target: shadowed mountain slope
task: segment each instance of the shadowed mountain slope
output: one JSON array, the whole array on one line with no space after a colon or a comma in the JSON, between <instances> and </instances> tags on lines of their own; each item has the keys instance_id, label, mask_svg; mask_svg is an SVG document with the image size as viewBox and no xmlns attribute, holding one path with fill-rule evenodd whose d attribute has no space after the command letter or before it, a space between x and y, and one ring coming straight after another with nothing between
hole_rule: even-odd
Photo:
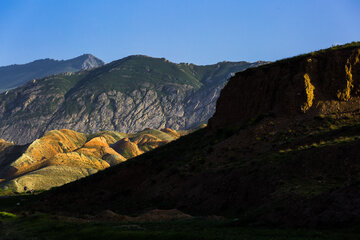
<instances>
[{"instance_id":1,"label":"shadowed mountain slope","mask_svg":"<svg viewBox=\"0 0 360 240\"><path fill-rule=\"evenodd\" d=\"M56 74L67 72L76 72L82 70L86 70L102 66L105 64L103 61L97 58L90 54L85 54L78 57L71 59L67 60L63 60L43 59L34 61L30 63L17 65L19 64L7 66L0 67L0 92L2 92L13 88L18 87L31 80L37 79Z\"/></svg>"},{"instance_id":2,"label":"shadowed mountain slope","mask_svg":"<svg viewBox=\"0 0 360 240\"><path fill-rule=\"evenodd\" d=\"M215 103L220 91L230 76L236 72L241 71L247 68L260 65L265 62L248 63L244 62L222 62L214 65L200 66L182 63L178 64L172 63L162 58L154 58L137 55L112 62L96 69L70 74L60 74L30 82L21 87L0 95L0 137L7 140L22 144L28 143L41 136L47 131L64 128L87 133L109 130L124 132L136 132L148 128L162 129L168 127L176 130L181 129L193 129L205 122L212 116L215 110Z\"/></svg>"},{"instance_id":3,"label":"shadowed mountain slope","mask_svg":"<svg viewBox=\"0 0 360 240\"><path fill-rule=\"evenodd\" d=\"M93 214L106 209L110 209L121 214L138 214L149 209L169 209L176 208L193 215L204 214L214 214L237 217L240 223L302 225L315 226L350 225L360 223L360 215L358 183L360 179L360 103L358 90L360 86L359 63L360 43L353 43L348 45L320 51L280 61L264 66L238 73L232 78L222 92L217 104L217 110L210 122L210 126L183 137L164 146L94 175L42 195L42 200L32 207L45 211L59 211L74 215Z\"/></svg>"},{"instance_id":4,"label":"shadowed mountain slope","mask_svg":"<svg viewBox=\"0 0 360 240\"><path fill-rule=\"evenodd\" d=\"M13 145L13 144L2 139L0 139L0 153L2 151L9 146Z\"/></svg>"}]
</instances>

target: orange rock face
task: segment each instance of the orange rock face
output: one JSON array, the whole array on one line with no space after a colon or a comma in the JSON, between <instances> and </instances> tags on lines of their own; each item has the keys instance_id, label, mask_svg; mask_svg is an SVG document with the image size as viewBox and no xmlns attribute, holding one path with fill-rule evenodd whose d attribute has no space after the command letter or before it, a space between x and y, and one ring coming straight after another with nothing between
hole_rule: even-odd
<instances>
[{"instance_id":1,"label":"orange rock face","mask_svg":"<svg viewBox=\"0 0 360 240\"><path fill-rule=\"evenodd\" d=\"M358 100L360 96L360 48L355 47L345 49L326 51L322 51L306 55L284 60L252 69L251 68L239 73L232 77L221 93L217 103L215 115L209 121L209 127L214 128L234 124L242 124L262 114L272 113L278 116L289 116L303 114L326 114L340 112L352 111L358 108Z\"/></svg>"}]
</instances>

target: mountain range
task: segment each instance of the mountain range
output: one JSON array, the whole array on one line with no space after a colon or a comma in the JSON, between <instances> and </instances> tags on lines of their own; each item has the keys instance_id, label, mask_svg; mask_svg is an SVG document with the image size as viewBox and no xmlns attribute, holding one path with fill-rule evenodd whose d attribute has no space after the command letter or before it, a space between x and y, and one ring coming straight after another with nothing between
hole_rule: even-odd
<instances>
[{"instance_id":1,"label":"mountain range","mask_svg":"<svg viewBox=\"0 0 360 240\"><path fill-rule=\"evenodd\" d=\"M74 117L68 126L79 126L87 113L92 123L84 133L68 129L45 131L37 140L21 145L0 139L0 206L0 233L9 238L41 237L48 238L51 231L53 239L61 239L67 236L84 239L117 237L179 239L222 239L226 236L232 239L247 238L250 232L250 239L357 239L359 235L360 211L360 42L352 43L273 62L233 72L237 63L220 63L215 66L200 66L170 63L166 59L132 56L89 71L59 74L34 81L0 95L5 103L1 113L9 127L11 118L14 124L26 120L36 128L36 120L44 121L44 117L53 106L49 103L58 96L62 101L56 116ZM185 92L192 102L201 90L205 93L198 104L212 103L213 98L217 99L214 113L201 129L193 131L178 131L167 128L161 130L147 129L134 133L101 130L109 125L123 124L125 130L134 120L143 128L147 121L154 122L155 111L160 117L168 111L172 111L167 121L174 120L176 98ZM115 113L129 106L138 110L125 112L132 116L121 122L107 122L107 108ZM37 190L51 189L43 193L23 193L24 186ZM220 96L208 97L216 88L222 88ZM120 101L117 95L130 97L128 101ZM148 94L155 94L157 100L151 101ZM220 80L210 81L217 72ZM25 94L33 97L22 103ZM99 129L98 133L89 133L90 129ZM113 93L104 93L104 89L112 89ZM202 76L208 71L212 72L209 77ZM218 85L222 80L225 87ZM199 107L188 108L193 111ZM103 120L107 124L99 125Z\"/></svg>"},{"instance_id":2,"label":"mountain range","mask_svg":"<svg viewBox=\"0 0 360 240\"><path fill-rule=\"evenodd\" d=\"M236 73L222 91L216 105L216 110L207 127L185 136L166 145L88 177L53 190L43 195L34 203L25 207L35 210L64 213L79 217L93 215L108 209L120 214L139 215L151 209L178 209L192 215L218 215L236 218L232 226L240 226L244 224L276 226L355 226L360 223L360 194L359 189L360 173L360 43L353 43L286 59Z\"/></svg>"},{"instance_id":3,"label":"mountain range","mask_svg":"<svg viewBox=\"0 0 360 240\"><path fill-rule=\"evenodd\" d=\"M149 128L159 129L170 128L175 130L196 128L207 121L215 111L215 104L221 90L229 78L236 72L267 63L261 61L253 63L243 62L221 62L211 65L200 66L185 63L175 64L163 58L154 58L141 55L133 55L93 69L74 73L68 72L30 81L15 89L0 94L0 137L7 140L22 144L30 143L48 131L65 128L85 133L91 133L106 130L125 132L137 132Z\"/></svg>"},{"instance_id":4,"label":"mountain range","mask_svg":"<svg viewBox=\"0 0 360 240\"><path fill-rule=\"evenodd\" d=\"M77 72L81 70L86 70L102 66L105 64L103 61L90 54L85 54L78 57L72 59L66 60L41 59L25 64L15 64L13 65L0 67L0 92L2 92L18 87L31 80L41 78L55 74L66 72Z\"/></svg>"}]
</instances>

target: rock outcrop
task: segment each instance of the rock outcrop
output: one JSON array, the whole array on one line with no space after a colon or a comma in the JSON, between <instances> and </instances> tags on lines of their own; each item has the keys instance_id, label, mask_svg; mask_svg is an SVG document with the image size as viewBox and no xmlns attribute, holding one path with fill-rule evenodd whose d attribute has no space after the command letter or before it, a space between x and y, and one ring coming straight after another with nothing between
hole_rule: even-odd
<instances>
[{"instance_id":1,"label":"rock outcrop","mask_svg":"<svg viewBox=\"0 0 360 240\"><path fill-rule=\"evenodd\" d=\"M214 128L220 127L225 125L243 123L262 114L274 114L278 116L291 116L305 114L327 114L339 112L353 111L359 109L360 85L360 48L348 48L338 50L318 52L289 59L285 59L270 65L261 66L255 69L249 69L232 77L222 92L217 104L217 110L213 118L209 121L209 125Z\"/></svg>"}]
</instances>

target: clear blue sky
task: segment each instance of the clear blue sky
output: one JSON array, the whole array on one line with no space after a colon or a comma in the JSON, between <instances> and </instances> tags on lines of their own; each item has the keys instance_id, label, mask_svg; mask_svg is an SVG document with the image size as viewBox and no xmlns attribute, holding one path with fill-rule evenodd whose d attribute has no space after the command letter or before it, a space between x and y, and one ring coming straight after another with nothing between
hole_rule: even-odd
<instances>
[{"instance_id":1,"label":"clear blue sky","mask_svg":"<svg viewBox=\"0 0 360 240\"><path fill-rule=\"evenodd\" d=\"M164 57L175 62L192 62L198 64L209 64L225 60L236 61L276 60L323 48L329 47L333 44L339 44L354 41L360 41L360 0L354 0L249 0L245 1L241 0L0 0L0 66L18 63L25 63L41 58L67 59L86 53L91 53L107 62L122 58L133 54L143 54L156 57Z\"/></svg>"}]
</instances>

